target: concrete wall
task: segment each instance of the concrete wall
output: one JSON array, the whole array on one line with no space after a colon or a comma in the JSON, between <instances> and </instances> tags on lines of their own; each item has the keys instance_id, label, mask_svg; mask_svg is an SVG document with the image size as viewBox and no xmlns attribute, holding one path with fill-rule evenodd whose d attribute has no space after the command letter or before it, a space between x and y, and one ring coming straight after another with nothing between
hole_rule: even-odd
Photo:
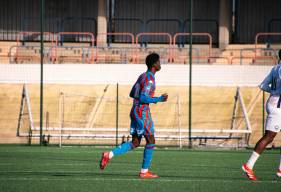
<instances>
[{"instance_id":1,"label":"concrete wall","mask_svg":"<svg viewBox=\"0 0 281 192\"><path fill-rule=\"evenodd\" d=\"M62 65L56 64L44 64L44 83L69 84L113 84L117 83L124 84L133 84L139 75L146 70L146 66L143 64L128 65L124 64L98 64L94 65L78 64L66 64ZM229 65L194 65L192 71L193 77L192 79L193 85L214 86L257 86L263 79L267 73L269 73L271 66ZM0 66L0 83L39 83L40 79L40 64L4 64ZM188 85L189 81L189 65L162 65L162 70L156 74L156 81L158 85Z\"/></svg>"}]
</instances>

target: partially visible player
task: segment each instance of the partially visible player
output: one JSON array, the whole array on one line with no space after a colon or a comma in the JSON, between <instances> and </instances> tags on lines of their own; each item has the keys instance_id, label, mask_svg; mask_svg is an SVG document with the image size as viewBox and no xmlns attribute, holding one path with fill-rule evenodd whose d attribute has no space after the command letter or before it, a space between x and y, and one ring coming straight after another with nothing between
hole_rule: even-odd
<instances>
[{"instance_id":1,"label":"partially visible player","mask_svg":"<svg viewBox=\"0 0 281 192\"><path fill-rule=\"evenodd\" d=\"M151 103L163 102L167 101L168 95L164 94L159 97L154 97L155 87L156 89L155 80L155 73L161 69L159 54L154 53L147 55L146 59L147 71L139 76L130 93L130 97L134 98L133 103L130 115L131 121L131 129L130 133L132 136L132 141L121 144L121 145L109 152L104 152L101 159L100 164L100 168L103 170L111 158L125 153L131 150L136 148L140 145L143 135L146 141L146 145L144 150L142 167L138 177L143 178L156 178L159 176L149 171L149 170L155 145L154 130L154 124L151 117L149 105Z\"/></svg>"},{"instance_id":2,"label":"partially visible player","mask_svg":"<svg viewBox=\"0 0 281 192\"><path fill-rule=\"evenodd\" d=\"M266 103L266 110L268 114L266 121L266 128L264 136L257 142L255 147L247 163L242 165L242 169L246 174L249 179L254 181L257 180L256 176L254 175L253 168L255 163L268 144L271 143L281 128L281 71L281 49L278 53L279 59L278 64L272 68L270 73L268 75L263 81L259 87L264 91L271 93ZM281 178L281 155L280 160L279 168L277 172L277 176Z\"/></svg>"}]
</instances>

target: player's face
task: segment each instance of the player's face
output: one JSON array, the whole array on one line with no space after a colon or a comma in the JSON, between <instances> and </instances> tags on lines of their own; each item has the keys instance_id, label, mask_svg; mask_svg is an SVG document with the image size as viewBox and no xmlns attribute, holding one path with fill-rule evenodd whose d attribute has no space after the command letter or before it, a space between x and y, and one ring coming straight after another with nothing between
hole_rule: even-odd
<instances>
[{"instance_id":1,"label":"player's face","mask_svg":"<svg viewBox=\"0 0 281 192\"><path fill-rule=\"evenodd\" d=\"M159 60L155 63L155 67L156 71L160 71L161 67L160 60Z\"/></svg>"}]
</instances>

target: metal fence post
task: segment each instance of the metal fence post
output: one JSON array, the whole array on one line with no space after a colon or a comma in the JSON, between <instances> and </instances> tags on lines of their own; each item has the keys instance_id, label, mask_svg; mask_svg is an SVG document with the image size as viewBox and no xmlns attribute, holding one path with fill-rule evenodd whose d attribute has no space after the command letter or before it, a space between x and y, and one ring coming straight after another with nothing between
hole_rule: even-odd
<instances>
[{"instance_id":1,"label":"metal fence post","mask_svg":"<svg viewBox=\"0 0 281 192\"><path fill-rule=\"evenodd\" d=\"M116 146L118 146L118 134L119 120L119 85L117 82L116 89Z\"/></svg>"}]
</instances>

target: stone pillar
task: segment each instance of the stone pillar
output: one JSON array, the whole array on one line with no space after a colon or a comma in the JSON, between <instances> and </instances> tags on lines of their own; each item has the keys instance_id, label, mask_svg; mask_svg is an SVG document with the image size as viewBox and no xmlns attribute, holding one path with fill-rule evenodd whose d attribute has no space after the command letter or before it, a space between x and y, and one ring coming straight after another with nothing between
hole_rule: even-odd
<instances>
[{"instance_id":1,"label":"stone pillar","mask_svg":"<svg viewBox=\"0 0 281 192\"><path fill-rule=\"evenodd\" d=\"M230 0L220 0L219 21L219 48L221 49L225 49L227 45L228 45L230 41L231 25L231 17L232 13L231 6L232 1Z\"/></svg>"},{"instance_id":2,"label":"stone pillar","mask_svg":"<svg viewBox=\"0 0 281 192\"><path fill-rule=\"evenodd\" d=\"M98 0L98 10L97 27L97 42L99 42L99 45L103 45L106 44L106 39L107 39L105 35L98 35L102 33L107 33L107 27L106 10L106 0Z\"/></svg>"}]
</instances>

